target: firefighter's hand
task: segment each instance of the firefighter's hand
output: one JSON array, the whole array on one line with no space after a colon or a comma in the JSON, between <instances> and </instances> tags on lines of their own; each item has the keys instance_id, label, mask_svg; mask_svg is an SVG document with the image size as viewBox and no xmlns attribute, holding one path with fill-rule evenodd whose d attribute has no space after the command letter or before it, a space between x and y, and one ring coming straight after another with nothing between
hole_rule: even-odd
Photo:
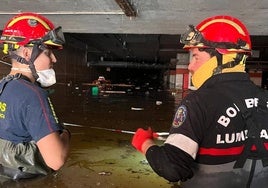
<instances>
[{"instance_id":1,"label":"firefighter's hand","mask_svg":"<svg viewBox=\"0 0 268 188\"><path fill-rule=\"evenodd\" d=\"M155 135L154 134L151 128L148 128L148 130L145 130L141 128L139 128L135 133L132 139L132 144L138 151L142 152L142 146L145 141L149 139L153 139Z\"/></svg>"}]
</instances>

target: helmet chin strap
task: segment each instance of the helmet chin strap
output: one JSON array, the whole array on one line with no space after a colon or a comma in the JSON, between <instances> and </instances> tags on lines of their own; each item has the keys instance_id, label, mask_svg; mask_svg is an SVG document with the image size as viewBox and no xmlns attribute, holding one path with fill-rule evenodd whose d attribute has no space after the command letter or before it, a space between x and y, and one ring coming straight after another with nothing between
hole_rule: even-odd
<instances>
[{"instance_id":1,"label":"helmet chin strap","mask_svg":"<svg viewBox=\"0 0 268 188\"><path fill-rule=\"evenodd\" d=\"M43 51L41 47L42 44L38 43L35 43L33 47L33 48L30 60L28 61L24 58L18 55L13 52L10 53L9 57L16 60L17 61L23 64L25 64L29 65L29 69L30 69L33 76L36 81L39 77L37 73L36 69L34 65L34 62L36 59L41 53Z\"/></svg>"},{"instance_id":2,"label":"helmet chin strap","mask_svg":"<svg viewBox=\"0 0 268 188\"><path fill-rule=\"evenodd\" d=\"M218 65L213 71L213 75L214 75L222 73L222 70L226 68L232 68L239 64L243 59L245 55L246 54L237 53L237 54L233 61L229 61L229 62L223 64L222 58L222 54L218 53L216 55Z\"/></svg>"},{"instance_id":3,"label":"helmet chin strap","mask_svg":"<svg viewBox=\"0 0 268 188\"><path fill-rule=\"evenodd\" d=\"M198 88L202 86L205 81L217 73L217 74L231 72L244 72L245 67L244 62L245 58L246 60L246 56L247 55L243 54L238 55L237 53L231 53L233 54L228 54L222 55L222 61L220 66L218 62L216 61L218 61L215 54L207 61L205 62L193 73L192 78L192 82L195 88ZM237 55L244 58L239 63L239 58L237 58Z\"/></svg>"}]
</instances>

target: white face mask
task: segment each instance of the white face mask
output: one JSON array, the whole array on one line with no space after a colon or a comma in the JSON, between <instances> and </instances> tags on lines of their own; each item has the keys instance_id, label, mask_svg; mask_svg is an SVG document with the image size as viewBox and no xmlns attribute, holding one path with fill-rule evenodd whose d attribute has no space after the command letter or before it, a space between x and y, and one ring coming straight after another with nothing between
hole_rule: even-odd
<instances>
[{"instance_id":1,"label":"white face mask","mask_svg":"<svg viewBox=\"0 0 268 188\"><path fill-rule=\"evenodd\" d=\"M45 69L47 70L37 71L37 73L39 77L37 80L41 85L43 87L48 87L56 83L56 78L54 69Z\"/></svg>"}]
</instances>

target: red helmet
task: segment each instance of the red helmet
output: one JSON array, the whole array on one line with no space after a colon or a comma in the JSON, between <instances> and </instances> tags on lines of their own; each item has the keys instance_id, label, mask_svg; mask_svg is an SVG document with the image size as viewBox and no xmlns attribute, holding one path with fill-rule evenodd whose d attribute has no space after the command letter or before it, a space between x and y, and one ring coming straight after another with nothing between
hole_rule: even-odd
<instances>
[{"instance_id":1,"label":"red helmet","mask_svg":"<svg viewBox=\"0 0 268 188\"><path fill-rule=\"evenodd\" d=\"M0 43L8 44L12 44L16 45L21 46L32 44L40 42L53 47L61 48L65 41L63 34L61 30L61 27L55 28L52 22L46 18L38 14L34 13L26 12L28 13L22 13L15 16L7 22L4 28L0 39Z\"/></svg>"},{"instance_id":2,"label":"red helmet","mask_svg":"<svg viewBox=\"0 0 268 188\"><path fill-rule=\"evenodd\" d=\"M224 54L230 52L238 52L251 53L251 42L249 34L247 29L243 23L237 19L233 17L224 15L220 15L208 18L203 21L195 27L190 24L190 30L186 33L181 36L181 43L185 44L184 48L191 48L195 47L208 48L216 48L220 53Z\"/></svg>"}]
</instances>

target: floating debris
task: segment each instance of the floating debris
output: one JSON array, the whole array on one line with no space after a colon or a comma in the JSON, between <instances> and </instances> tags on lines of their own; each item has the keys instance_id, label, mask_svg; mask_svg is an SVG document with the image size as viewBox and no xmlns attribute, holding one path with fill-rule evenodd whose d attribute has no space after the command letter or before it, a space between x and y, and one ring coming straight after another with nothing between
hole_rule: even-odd
<instances>
[{"instance_id":1,"label":"floating debris","mask_svg":"<svg viewBox=\"0 0 268 188\"><path fill-rule=\"evenodd\" d=\"M156 101L156 105L161 105L162 103L162 101Z\"/></svg>"},{"instance_id":2,"label":"floating debris","mask_svg":"<svg viewBox=\"0 0 268 188\"><path fill-rule=\"evenodd\" d=\"M97 173L100 175L110 176L112 173L113 172L104 171Z\"/></svg>"},{"instance_id":3,"label":"floating debris","mask_svg":"<svg viewBox=\"0 0 268 188\"><path fill-rule=\"evenodd\" d=\"M147 165L149 164L148 161L144 159L145 160L142 160L141 159L140 164Z\"/></svg>"},{"instance_id":4,"label":"floating debris","mask_svg":"<svg viewBox=\"0 0 268 188\"><path fill-rule=\"evenodd\" d=\"M132 107L131 106L131 110L134 110L139 111L144 110L144 108Z\"/></svg>"}]
</instances>

